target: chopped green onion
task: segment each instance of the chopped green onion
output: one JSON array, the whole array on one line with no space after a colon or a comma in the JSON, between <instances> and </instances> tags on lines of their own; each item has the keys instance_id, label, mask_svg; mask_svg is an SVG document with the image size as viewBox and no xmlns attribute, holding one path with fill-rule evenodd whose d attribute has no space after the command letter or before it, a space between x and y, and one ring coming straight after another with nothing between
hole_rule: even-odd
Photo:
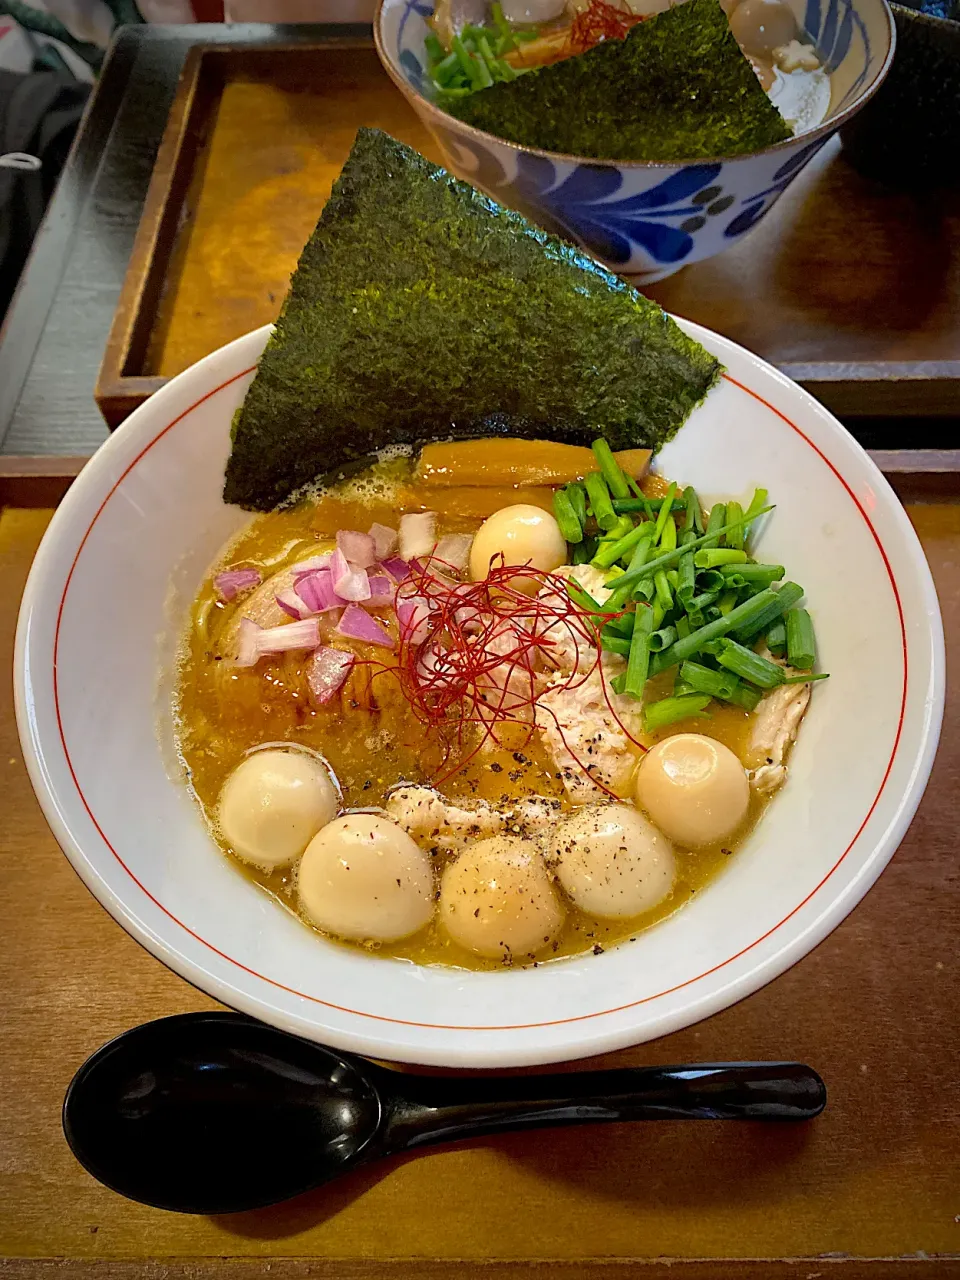
<instances>
[{"instance_id":1,"label":"chopped green onion","mask_svg":"<svg viewBox=\"0 0 960 1280\"><path fill-rule=\"evenodd\" d=\"M722 503L715 503L711 509L706 528L707 539L702 545L709 548L719 547L720 537L735 526L726 523L726 506Z\"/></svg>"},{"instance_id":2,"label":"chopped green onion","mask_svg":"<svg viewBox=\"0 0 960 1280\"><path fill-rule=\"evenodd\" d=\"M763 694L761 690L749 684L739 683L728 700L744 708L749 712L754 712Z\"/></svg>"},{"instance_id":3,"label":"chopped green onion","mask_svg":"<svg viewBox=\"0 0 960 1280\"><path fill-rule=\"evenodd\" d=\"M717 602L720 597L720 591L708 591L695 596L689 603L684 606L688 615L704 610Z\"/></svg>"},{"instance_id":4,"label":"chopped green onion","mask_svg":"<svg viewBox=\"0 0 960 1280\"><path fill-rule=\"evenodd\" d=\"M635 527L632 520L627 516L618 516L615 523L612 528L604 532L600 541L615 541L631 532Z\"/></svg>"},{"instance_id":5,"label":"chopped green onion","mask_svg":"<svg viewBox=\"0 0 960 1280\"><path fill-rule=\"evenodd\" d=\"M606 440L601 438L594 441L591 447L602 475L607 484L613 498L623 500L629 497L629 489L625 475L616 460Z\"/></svg>"},{"instance_id":6,"label":"chopped green onion","mask_svg":"<svg viewBox=\"0 0 960 1280\"><path fill-rule=\"evenodd\" d=\"M673 499L675 497L677 488L676 482L671 482L658 515L654 535L654 539L655 543L659 544L671 511Z\"/></svg>"},{"instance_id":7,"label":"chopped green onion","mask_svg":"<svg viewBox=\"0 0 960 1280\"><path fill-rule=\"evenodd\" d=\"M829 678L829 673L823 672L793 676L787 678L782 682L789 685L796 684L801 684L825 679Z\"/></svg>"},{"instance_id":8,"label":"chopped green onion","mask_svg":"<svg viewBox=\"0 0 960 1280\"><path fill-rule=\"evenodd\" d=\"M583 538L583 528L570 499L565 490L556 490L553 497L554 514L562 536L568 544L575 544L581 542Z\"/></svg>"},{"instance_id":9,"label":"chopped green onion","mask_svg":"<svg viewBox=\"0 0 960 1280\"><path fill-rule=\"evenodd\" d=\"M649 646L650 652L659 652L673 644L677 637L677 632L675 627L671 625L656 631L652 633L649 639Z\"/></svg>"},{"instance_id":10,"label":"chopped green onion","mask_svg":"<svg viewBox=\"0 0 960 1280\"><path fill-rule=\"evenodd\" d=\"M583 486L577 482L572 482L566 486L565 491L581 526L585 528L587 520L587 504L585 492Z\"/></svg>"},{"instance_id":11,"label":"chopped green onion","mask_svg":"<svg viewBox=\"0 0 960 1280\"><path fill-rule=\"evenodd\" d=\"M734 578L739 578L746 582L754 582L767 587L774 581L779 581L785 576L785 568L781 565L774 565L750 563L730 563L719 566L719 571L725 575Z\"/></svg>"},{"instance_id":12,"label":"chopped green onion","mask_svg":"<svg viewBox=\"0 0 960 1280\"><path fill-rule=\"evenodd\" d=\"M687 718L709 718L706 709L711 699L709 695L700 693L692 693L668 697L648 705L644 710L643 717L645 731L649 734L655 733L668 725Z\"/></svg>"},{"instance_id":13,"label":"chopped green onion","mask_svg":"<svg viewBox=\"0 0 960 1280\"><path fill-rule=\"evenodd\" d=\"M448 55L440 60L432 69L433 78L442 85L448 83L454 71L459 68L462 69L457 52L453 51Z\"/></svg>"},{"instance_id":14,"label":"chopped green onion","mask_svg":"<svg viewBox=\"0 0 960 1280\"><path fill-rule=\"evenodd\" d=\"M673 594L666 576L666 572L661 569L655 574L654 579L655 592L657 601L661 606L665 612L673 607Z\"/></svg>"},{"instance_id":15,"label":"chopped green onion","mask_svg":"<svg viewBox=\"0 0 960 1280\"><path fill-rule=\"evenodd\" d=\"M769 689L784 683L785 673L782 667L734 641L726 639L718 659L719 663L728 670L752 684L764 689Z\"/></svg>"},{"instance_id":16,"label":"chopped green onion","mask_svg":"<svg viewBox=\"0 0 960 1280\"><path fill-rule=\"evenodd\" d=\"M778 593L769 589L733 609L729 613L693 632L687 637L681 638L669 649L658 655L657 671L663 670L703 650L708 642L721 638L738 628L752 627L754 619L762 616L771 603L776 600Z\"/></svg>"},{"instance_id":17,"label":"chopped green onion","mask_svg":"<svg viewBox=\"0 0 960 1280\"><path fill-rule=\"evenodd\" d=\"M665 553L673 550L677 547L678 535L677 527L674 520L668 516L667 520L660 538L660 550Z\"/></svg>"},{"instance_id":18,"label":"chopped green onion","mask_svg":"<svg viewBox=\"0 0 960 1280\"><path fill-rule=\"evenodd\" d=\"M676 697L684 694L697 692L687 682L681 679L679 670L674 682L673 693Z\"/></svg>"},{"instance_id":19,"label":"chopped green onion","mask_svg":"<svg viewBox=\"0 0 960 1280\"><path fill-rule=\"evenodd\" d=\"M594 568L612 568L617 561L643 543L650 544L650 525L637 525L623 538L619 538L615 541L600 541L593 560Z\"/></svg>"},{"instance_id":20,"label":"chopped green onion","mask_svg":"<svg viewBox=\"0 0 960 1280\"><path fill-rule=\"evenodd\" d=\"M767 506L768 492L765 488L757 488L752 499L745 512L743 519L745 534L749 533L751 522L764 513L763 509Z\"/></svg>"},{"instance_id":21,"label":"chopped green onion","mask_svg":"<svg viewBox=\"0 0 960 1280\"><path fill-rule=\"evenodd\" d=\"M656 630L660 628L663 622L667 612L659 601L655 600L651 606L653 614L653 620L652 629Z\"/></svg>"},{"instance_id":22,"label":"chopped green onion","mask_svg":"<svg viewBox=\"0 0 960 1280\"><path fill-rule=\"evenodd\" d=\"M696 573L696 582L698 590L704 592L721 592L728 588L728 583L717 570L704 570Z\"/></svg>"},{"instance_id":23,"label":"chopped green onion","mask_svg":"<svg viewBox=\"0 0 960 1280\"><path fill-rule=\"evenodd\" d=\"M740 503L734 501L727 504L726 520L734 526L725 536L725 543L728 548L742 550L744 546L745 536L745 529L743 523L743 510Z\"/></svg>"},{"instance_id":24,"label":"chopped green onion","mask_svg":"<svg viewBox=\"0 0 960 1280\"><path fill-rule=\"evenodd\" d=\"M667 499L663 498L646 498L641 494L637 497L613 500L614 509L619 513L624 514L652 511L660 511ZM684 510L686 504L684 498L676 495L672 501L672 512ZM636 488L632 481L627 477L629 483Z\"/></svg>"},{"instance_id":25,"label":"chopped green onion","mask_svg":"<svg viewBox=\"0 0 960 1280\"><path fill-rule=\"evenodd\" d=\"M681 556L678 565L678 584L676 590L678 598L685 607L696 593L696 586L694 562L694 553L689 553Z\"/></svg>"},{"instance_id":26,"label":"chopped green onion","mask_svg":"<svg viewBox=\"0 0 960 1280\"><path fill-rule=\"evenodd\" d=\"M495 0L491 7L491 16L503 42L504 49L512 49L517 47L513 31L505 17L500 0Z\"/></svg>"},{"instance_id":27,"label":"chopped green onion","mask_svg":"<svg viewBox=\"0 0 960 1280\"><path fill-rule=\"evenodd\" d=\"M592 562L595 568L610 568L625 555L632 552L640 544L645 541L649 544L651 532L649 522L632 527L630 532L624 536L612 541L601 540Z\"/></svg>"},{"instance_id":28,"label":"chopped green onion","mask_svg":"<svg viewBox=\"0 0 960 1280\"><path fill-rule=\"evenodd\" d=\"M687 617L682 616L677 619L675 625L678 638L686 638L690 633L690 623Z\"/></svg>"},{"instance_id":29,"label":"chopped green onion","mask_svg":"<svg viewBox=\"0 0 960 1280\"><path fill-rule=\"evenodd\" d=\"M611 635L605 633L601 635L600 646L603 651L615 653L621 656L627 657L631 651L631 639L629 638Z\"/></svg>"},{"instance_id":30,"label":"chopped green onion","mask_svg":"<svg viewBox=\"0 0 960 1280\"><path fill-rule=\"evenodd\" d=\"M638 607L631 641L624 683L624 692L636 698L641 697L647 680L650 654L649 641L654 628L654 614L652 609L647 606Z\"/></svg>"},{"instance_id":31,"label":"chopped green onion","mask_svg":"<svg viewBox=\"0 0 960 1280\"><path fill-rule=\"evenodd\" d=\"M739 682L736 676L729 672L721 672L712 669L687 659L679 669L679 680L688 684L693 691L706 694L726 700L730 699Z\"/></svg>"},{"instance_id":32,"label":"chopped green onion","mask_svg":"<svg viewBox=\"0 0 960 1280\"><path fill-rule=\"evenodd\" d=\"M671 567L678 562L683 555L704 545L708 535L704 535L689 542L685 546L681 546L666 554L659 556L636 569L632 568L607 584L613 591L628 585L633 586L643 578L650 576L658 569ZM715 532L721 534L725 532L725 528L721 528Z\"/></svg>"},{"instance_id":33,"label":"chopped green onion","mask_svg":"<svg viewBox=\"0 0 960 1280\"><path fill-rule=\"evenodd\" d=\"M677 589L679 577L677 569L671 569L666 571L667 580L673 592Z\"/></svg>"},{"instance_id":34,"label":"chopped green onion","mask_svg":"<svg viewBox=\"0 0 960 1280\"><path fill-rule=\"evenodd\" d=\"M477 65L476 59L472 58L462 38L458 35L454 35L452 42L452 48L458 59L460 66L470 83L475 87L481 87L475 69Z\"/></svg>"},{"instance_id":35,"label":"chopped green onion","mask_svg":"<svg viewBox=\"0 0 960 1280\"><path fill-rule=\"evenodd\" d=\"M617 516L613 508L608 488L601 474L597 472L591 472L585 477L584 482L588 500L594 517L601 529L606 530L613 528L617 520Z\"/></svg>"},{"instance_id":36,"label":"chopped green onion","mask_svg":"<svg viewBox=\"0 0 960 1280\"><path fill-rule=\"evenodd\" d=\"M765 641L768 648L775 656L782 657L786 649L786 628L782 619L775 622L766 632Z\"/></svg>"},{"instance_id":37,"label":"chopped green onion","mask_svg":"<svg viewBox=\"0 0 960 1280\"><path fill-rule=\"evenodd\" d=\"M751 620L738 624L733 637L742 643L749 641L766 629L770 624L789 610L803 597L803 588L794 583L785 581L776 593L770 588L763 590L739 607L744 608L748 605L754 606L760 599L765 601L764 609L758 611Z\"/></svg>"},{"instance_id":38,"label":"chopped green onion","mask_svg":"<svg viewBox=\"0 0 960 1280\"><path fill-rule=\"evenodd\" d=\"M572 562L574 565L588 563L592 560L598 545L597 539L590 537L585 537L581 542L573 546Z\"/></svg>"},{"instance_id":39,"label":"chopped green onion","mask_svg":"<svg viewBox=\"0 0 960 1280\"><path fill-rule=\"evenodd\" d=\"M445 51L440 41L436 35L432 33L428 33L424 41L425 49L429 59L435 63L440 62L445 56Z\"/></svg>"},{"instance_id":40,"label":"chopped green onion","mask_svg":"<svg viewBox=\"0 0 960 1280\"><path fill-rule=\"evenodd\" d=\"M685 530L701 534L705 533L701 506L697 494L692 486L688 486L684 491L683 498L686 509Z\"/></svg>"},{"instance_id":41,"label":"chopped green onion","mask_svg":"<svg viewBox=\"0 0 960 1280\"><path fill-rule=\"evenodd\" d=\"M606 623L612 614L620 613L619 609L610 610L603 607L584 590L581 585L571 578L567 578L566 583L567 591L571 599L581 608L587 611L590 615L590 622L599 627Z\"/></svg>"},{"instance_id":42,"label":"chopped green onion","mask_svg":"<svg viewBox=\"0 0 960 1280\"><path fill-rule=\"evenodd\" d=\"M602 634L615 636L629 639L634 629L635 612L627 612L613 618L604 626Z\"/></svg>"},{"instance_id":43,"label":"chopped green onion","mask_svg":"<svg viewBox=\"0 0 960 1280\"><path fill-rule=\"evenodd\" d=\"M788 661L790 666L803 671L811 669L816 663L816 647L812 620L807 610L802 608L796 608L789 611L785 616L785 623Z\"/></svg>"},{"instance_id":44,"label":"chopped green onion","mask_svg":"<svg viewBox=\"0 0 960 1280\"><path fill-rule=\"evenodd\" d=\"M722 594L718 603L719 610L722 615L728 614L737 602L737 591L729 590Z\"/></svg>"},{"instance_id":45,"label":"chopped green onion","mask_svg":"<svg viewBox=\"0 0 960 1280\"><path fill-rule=\"evenodd\" d=\"M738 564L744 564L748 558L744 550L730 549L711 549L705 548L695 553L695 566L699 569L712 569L723 565Z\"/></svg>"}]
</instances>

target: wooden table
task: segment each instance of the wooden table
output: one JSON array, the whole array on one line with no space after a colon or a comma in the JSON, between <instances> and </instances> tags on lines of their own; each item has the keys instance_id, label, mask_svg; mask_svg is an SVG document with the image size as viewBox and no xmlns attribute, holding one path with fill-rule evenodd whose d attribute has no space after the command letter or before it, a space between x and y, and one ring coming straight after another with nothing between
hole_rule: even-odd
<instances>
[{"instance_id":1,"label":"wooden table","mask_svg":"<svg viewBox=\"0 0 960 1280\"><path fill-rule=\"evenodd\" d=\"M821 1070L829 1089L829 1106L818 1122L797 1128L696 1124L609 1126L497 1137L379 1166L272 1210L227 1217L181 1217L129 1203L100 1186L75 1163L60 1133L62 1095L75 1068L104 1040L145 1019L213 1005L140 948L87 893L54 843L31 791L17 740L7 681L0 690L0 938L0 1278L196 1280L286 1276L339 1280L627 1280L801 1280L960 1276L960 1109L957 1096L960 921L956 798L960 784L960 692L949 694L942 743L929 790L898 854L861 906L816 951L766 988L730 1010L669 1038L599 1060L604 1066L700 1059L789 1057L807 1060ZM910 506L940 590L950 661L960 664L960 504ZM0 514L0 663L9 668L19 593L50 512L8 508Z\"/></svg>"}]
</instances>

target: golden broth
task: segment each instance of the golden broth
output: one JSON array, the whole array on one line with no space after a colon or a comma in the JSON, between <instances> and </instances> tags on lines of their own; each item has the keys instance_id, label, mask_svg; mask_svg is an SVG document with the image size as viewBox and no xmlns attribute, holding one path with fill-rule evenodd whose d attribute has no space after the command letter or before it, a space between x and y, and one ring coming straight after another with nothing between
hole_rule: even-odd
<instances>
[{"instance_id":1,"label":"golden broth","mask_svg":"<svg viewBox=\"0 0 960 1280\"><path fill-rule=\"evenodd\" d=\"M219 843L248 876L296 914L295 870L266 874L237 859L218 833L215 816L219 794L227 777L251 749L269 743L295 742L322 754L338 778L345 809L378 807L399 782L430 784L444 763L438 742L414 716L388 669L393 660L388 650L349 642L361 660L336 698L325 707L311 702L304 674L308 654L292 653L261 660L255 668L239 668L228 659L230 633L252 597L226 604L219 599L210 575L196 600L182 651L175 711L178 746L190 784ZM253 566L265 579L306 556L332 549L338 528L366 529L375 521L394 527L402 513L440 507L436 534L476 531L483 517L436 503L437 492L414 483L408 459L380 465L381 485L349 481L293 509L256 517L229 547L218 566ZM569 904L563 932L537 962L602 949L632 937L674 912L714 877L762 812L763 802L751 792L751 808L742 833L722 846L676 851L678 876L672 893L654 909L630 920L594 919ZM502 747L489 744L479 757L442 785L451 800L486 800L506 808L531 795L554 797L569 808L559 777L538 741L518 726L507 726ZM477 957L452 941L434 921L417 934L397 942L367 945L381 955L477 970L497 970L502 962ZM715 704L711 719L683 721L644 741L646 745L679 732L706 731L743 759L749 718L744 710ZM649 686L651 698L665 696L672 689L673 673L666 673ZM490 500L479 487L466 510L486 513ZM657 476L643 481L648 496L660 496L667 486ZM332 638L332 623L320 621L325 641ZM486 489L502 507L504 489ZM448 855L434 854L439 873Z\"/></svg>"}]
</instances>

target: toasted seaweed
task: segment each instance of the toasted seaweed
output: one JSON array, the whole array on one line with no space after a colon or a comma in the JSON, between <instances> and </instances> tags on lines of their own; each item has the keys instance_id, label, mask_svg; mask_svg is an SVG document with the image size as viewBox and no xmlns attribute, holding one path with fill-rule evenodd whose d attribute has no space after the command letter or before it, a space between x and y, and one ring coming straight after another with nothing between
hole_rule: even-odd
<instances>
[{"instance_id":1,"label":"toasted seaweed","mask_svg":"<svg viewBox=\"0 0 960 1280\"><path fill-rule=\"evenodd\" d=\"M718 0L686 0L633 27L626 38L607 40L580 54L462 97L441 94L437 105L473 127L525 146L584 157L630 161L667 162L738 155L762 149L792 136L789 126L768 97L732 33Z\"/></svg>"},{"instance_id":2,"label":"toasted seaweed","mask_svg":"<svg viewBox=\"0 0 960 1280\"><path fill-rule=\"evenodd\" d=\"M412 444L436 438L510 434L587 444L602 434L613 448L659 447L672 437L719 376L720 364L652 302L574 247L539 229L381 131L363 128L301 257L279 320L236 420L224 491L225 500L253 510L270 510L321 474L392 444Z\"/></svg>"}]
</instances>

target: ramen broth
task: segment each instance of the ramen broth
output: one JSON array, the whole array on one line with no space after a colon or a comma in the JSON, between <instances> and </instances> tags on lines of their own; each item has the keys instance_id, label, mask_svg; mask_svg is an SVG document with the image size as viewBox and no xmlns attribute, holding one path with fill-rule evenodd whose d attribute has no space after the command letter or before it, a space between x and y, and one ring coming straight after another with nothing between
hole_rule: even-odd
<instances>
[{"instance_id":1,"label":"ramen broth","mask_svg":"<svg viewBox=\"0 0 960 1280\"><path fill-rule=\"evenodd\" d=\"M262 658L255 667L238 667L230 658L230 638L244 601L225 602L218 594L211 573L194 604L179 666L176 720L179 750L191 786L213 833L240 870L297 915L296 868L264 873L235 857L216 827L218 798L229 775L250 752L267 744L295 744L321 755L337 778L344 811L378 809L398 783L433 784L446 767L441 741L417 719L389 668L395 659L385 649L350 641L359 658L339 696L323 707L311 699L304 672L309 655L301 650ZM289 509L254 518L224 553L220 564L256 568L263 580L307 556L333 550L338 529L366 529L374 522L395 526L401 513L436 510L436 536L475 532L487 514L530 493L552 495L552 489L433 487L417 484L409 458L378 465L364 477L342 482ZM534 795L550 799L560 815L571 808L560 777L534 729L505 724L499 745L488 741L483 751L441 785L443 797L466 806L481 800L506 809ZM674 912L717 875L760 816L766 800L751 788L748 818L731 840L693 850L676 847L677 877L671 893L652 910L630 919L595 918L567 903L563 928L535 963L600 950L631 938ZM435 912L429 924L415 935L392 942L353 944L420 964L441 964L475 970L498 970L504 962L475 955L448 937ZM676 722L656 735L639 739L646 745L681 732L705 732L745 759L750 717L742 708L714 703L710 718ZM674 674L666 671L648 685L647 700L669 695ZM648 476L642 484L647 497L661 496L667 487L660 477ZM432 850L436 881L450 854ZM334 639L333 622L320 618L324 643Z\"/></svg>"}]
</instances>

